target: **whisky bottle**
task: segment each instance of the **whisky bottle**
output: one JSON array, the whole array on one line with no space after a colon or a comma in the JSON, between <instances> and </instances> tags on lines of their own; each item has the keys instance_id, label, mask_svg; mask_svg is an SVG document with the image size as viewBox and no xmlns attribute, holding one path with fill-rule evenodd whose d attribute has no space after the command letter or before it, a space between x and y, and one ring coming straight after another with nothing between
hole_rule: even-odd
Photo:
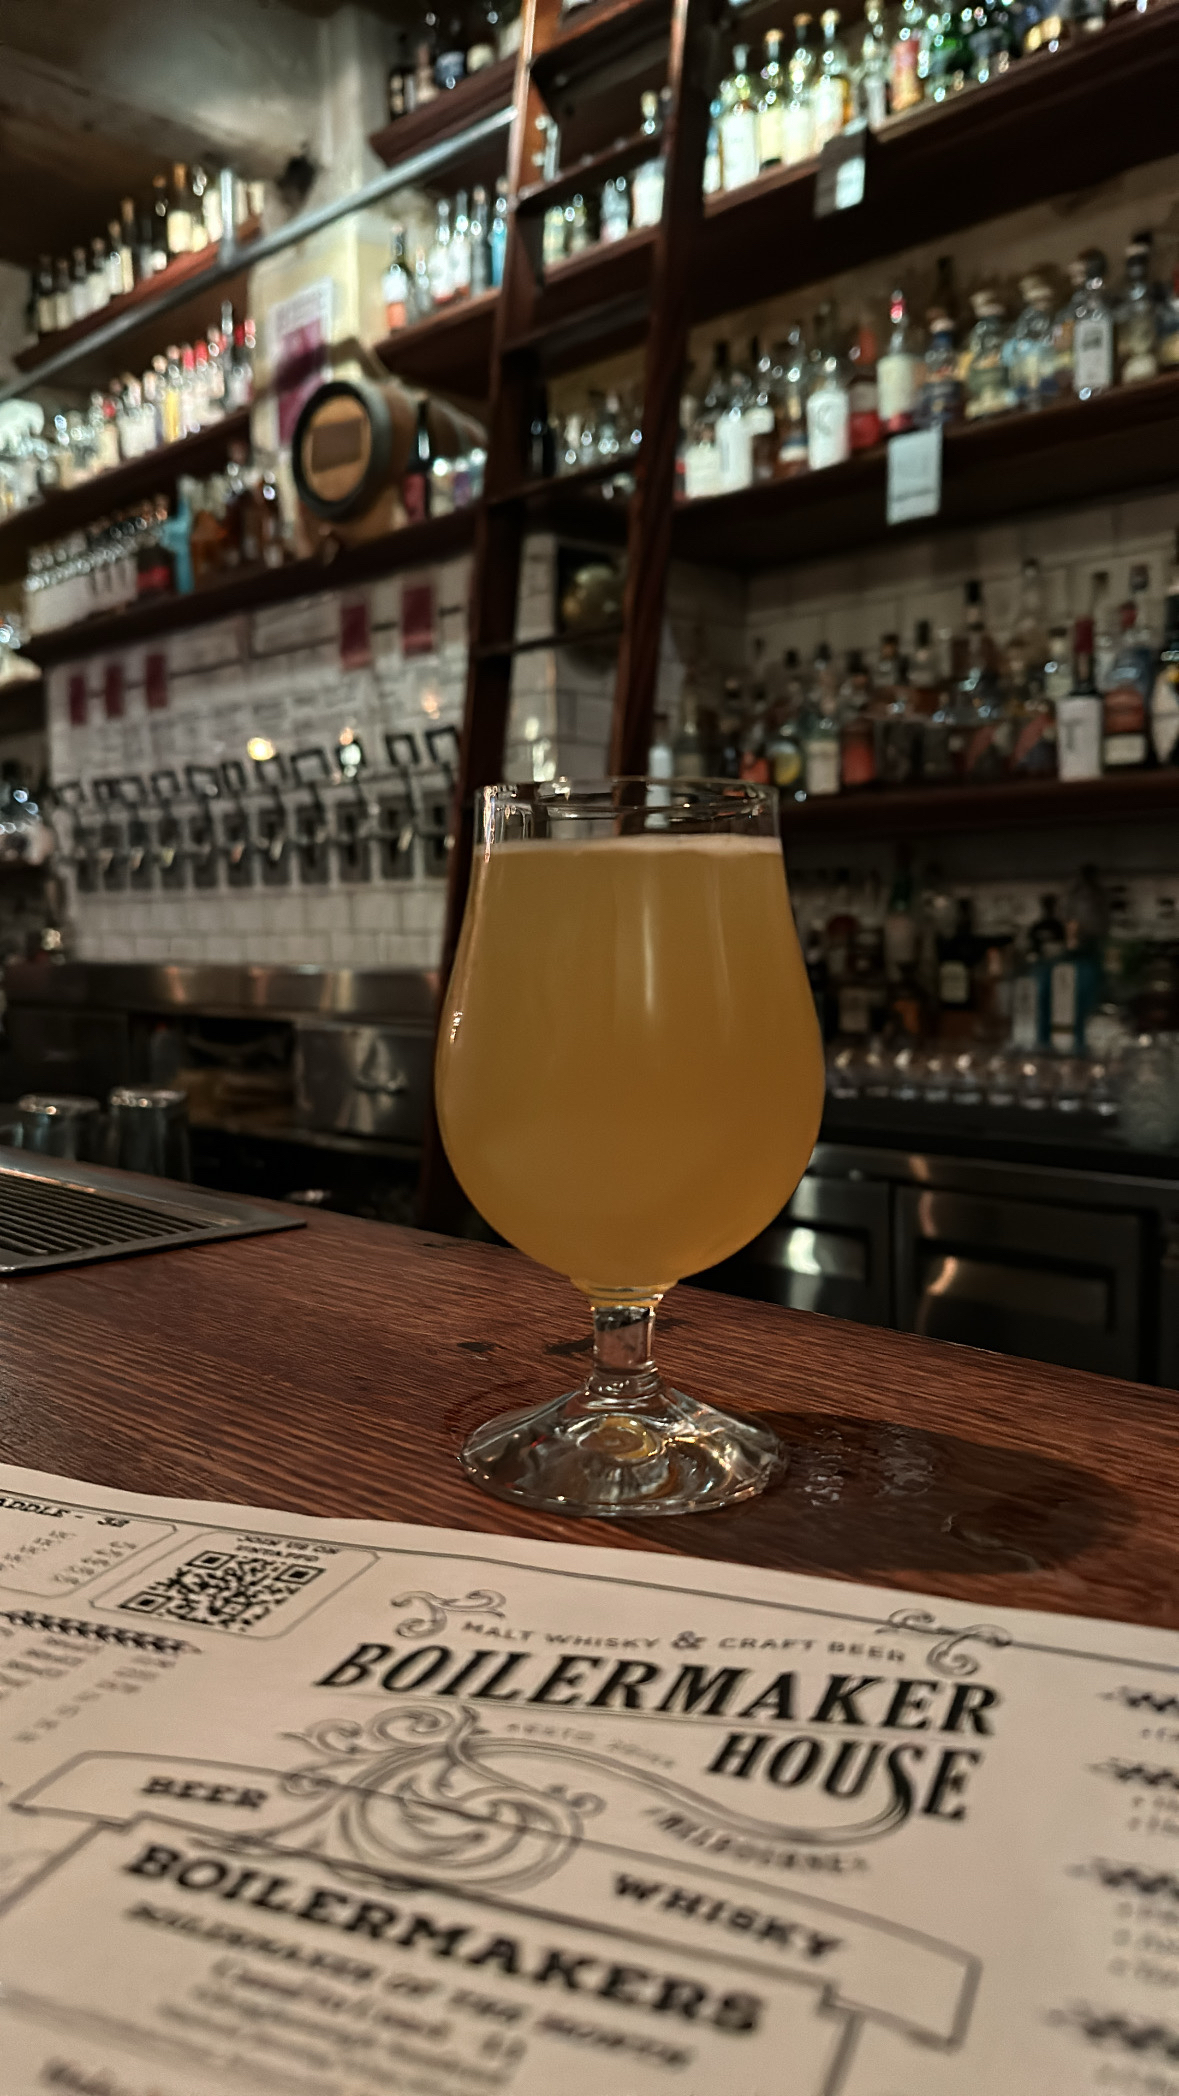
<instances>
[{"instance_id":1,"label":"whisky bottle","mask_svg":"<svg viewBox=\"0 0 1179 2096\"><path fill-rule=\"evenodd\" d=\"M38 336L43 337L55 331L58 324L53 265L49 255L41 255L35 284L36 294L36 320Z\"/></svg>"},{"instance_id":2,"label":"whisky bottle","mask_svg":"<svg viewBox=\"0 0 1179 2096\"><path fill-rule=\"evenodd\" d=\"M1164 632L1151 699L1150 718L1151 742L1156 763L1162 766L1172 766L1179 762L1179 535L1177 535L1175 563L1164 605Z\"/></svg>"},{"instance_id":3,"label":"whisky bottle","mask_svg":"<svg viewBox=\"0 0 1179 2096\"><path fill-rule=\"evenodd\" d=\"M734 69L722 84L719 128L722 189L729 191L755 180L758 172L758 133L757 110L751 81L747 72L747 46L734 45L733 59Z\"/></svg>"},{"instance_id":4,"label":"whisky bottle","mask_svg":"<svg viewBox=\"0 0 1179 2096\"><path fill-rule=\"evenodd\" d=\"M962 389L954 340L954 324L948 313L935 307L927 316L929 339L925 355L920 407L921 424L928 428L950 426L960 418L962 411Z\"/></svg>"},{"instance_id":5,"label":"whisky bottle","mask_svg":"<svg viewBox=\"0 0 1179 2096\"><path fill-rule=\"evenodd\" d=\"M153 177L151 254L151 269L154 274L166 269L169 257L167 228L169 212L168 190L166 177L161 174Z\"/></svg>"},{"instance_id":6,"label":"whisky bottle","mask_svg":"<svg viewBox=\"0 0 1179 2096\"><path fill-rule=\"evenodd\" d=\"M849 351L849 442L852 451L870 449L879 442L881 433L879 398L877 344L875 334L870 324L865 319L861 324Z\"/></svg>"},{"instance_id":7,"label":"whisky bottle","mask_svg":"<svg viewBox=\"0 0 1179 2096\"><path fill-rule=\"evenodd\" d=\"M758 104L757 127L759 167L764 169L781 163L784 155L783 118L788 89L781 61L782 31L771 30L766 33L764 62L761 73L761 91Z\"/></svg>"},{"instance_id":8,"label":"whisky bottle","mask_svg":"<svg viewBox=\"0 0 1179 2096\"><path fill-rule=\"evenodd\" d=\"M810 469L806 412L808 382L808 358L801 328L796 326L789 331L786 343L776 356L782 370L778 420L778 446L774 478L791 478Z\"/></svg>"},{"instance_id":9,"label":"whisky bottle","mask_svg":"<svg viewBox=\"0 0 1179 2096\"><path fill-rule=\"evenodd\" d=\"M73 260L70 281L71 318L74 324L84 319L89 311L89 272L85 248L77 245L73 250Z\"/></svg>"},{"instance_id":10,"label":"whisky bottle","mask_svg":"<svg viewBox=\"0 0 1179 2096\"><path fill-rule=\"evenodd\" d=\"M87 283L88 310L92 313L103 310L110 301L111 293L108 271L108 259L106 245L101 236L95 236L91 242L91 252Z\"/></svg>"},{"instance_id":11,"label":"whisky bottle","mask_svg":"<svg viewBox=\"0 0 1179 2096\"><path fill-rule=\"evenodd\" d=\"M1097 778L1102 771L1102 733L1103 707L1093 679L1093 621L1088 618L1078 618L1074 629L1073 666L1069 692L1056 700L1058 774L1062 780L1073 781Z\"/></svg>"},{"instance_id":12,"label":"whisky bottle","mask_svg":"<svg viewBox=\"0 0 1179 2096\"><path fill-rule=\"evenodd\" d=\"M840 16L837 10L829 9L821 16L823 40L813 91L813 151L819 152L824 144L843 131L852 116L852 97L849 65L845 49L839 39Z\"/></svg>"},{"instance_id":13,"label":"whisky bottle","mask_svg":"<svg viewBox=\"0 0 1179 2096\"><path fill-rule=\"evenodd\" d=\"M1121 639L1104 694L1103 729L1103 763L1106 770L1142 769L1150 756L1148 737L1148 715L1154 680L1154 659L1151 638L1145 618L1145 595L1149 585L1149 570L1144 566L1136 566L1130 571L1131 600L1121 608Z\"/></svg>"},{"instance_id":14,"label":"whisky bottle","mask_svg":"<svg viewBox=\"0 0 1179 2096\"><path fill-rule=\"evenodd\" d=\"M391 334L405 327L409 320L409 281L405 265L404 228L395 222L390 229L390 263L382 281L382 295L384 304L386 327Z\"/></svg>"},{"instance_id":15,"label":"whisky bottle","mask_svg":"<svg viewBox=\"0 0 1179 2096\"><path fill-rule=\"evenodd\" d=\"M924 85L919 69L925 20L925 9L921 0L904 0L890 52L889 99L892 112L896 114L916 106L923 99Z\"/></svg>"}]
</instances>

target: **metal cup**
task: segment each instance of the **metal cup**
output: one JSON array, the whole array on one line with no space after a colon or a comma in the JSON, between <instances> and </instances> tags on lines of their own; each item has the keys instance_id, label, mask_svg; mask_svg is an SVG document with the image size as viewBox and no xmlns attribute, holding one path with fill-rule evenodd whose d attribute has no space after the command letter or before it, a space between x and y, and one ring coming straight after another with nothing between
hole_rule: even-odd
<instances>
[{"instance_id":1,"label":"metal cup","mask_svg":"<svg viewBox=\"0 0 1179 2096\"><path fill-rule=\"evenodd\" d=\"M187 1098L184 1091L154 1088L122 1087L112 1090L109 1097L108 1161L119 1168L152 1176L187 1181L192 1179L187 1117Z\"/></svg>"},{"instance_id":2,"label":"metal cup","mask_svg":"<svg viewBox=\"0 0 1179 2096\"><path fill-rule=\"evenodd\" d=\"M94 1160L100 1109L98 1100L82 1096L29 1093L19 1098L17 1110L16 1139L23 1150L70 1160Z\"/></svg>"}]
</instances>

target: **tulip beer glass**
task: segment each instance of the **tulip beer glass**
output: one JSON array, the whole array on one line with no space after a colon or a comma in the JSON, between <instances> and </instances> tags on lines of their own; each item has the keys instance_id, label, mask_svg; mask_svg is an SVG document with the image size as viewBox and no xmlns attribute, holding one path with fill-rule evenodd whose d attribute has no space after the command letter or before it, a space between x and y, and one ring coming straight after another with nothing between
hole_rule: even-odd
<instances>
[{"instance_id":1,"label":"tulip beer glass","mask_svg":"<svg viewBox=\"0 0 1179 2096\"><path fill-rule=\"evenodd\" d=\"M776 1217L805 1169L819 1126L824 1079L821 1041L789 904L772 790L743 782L619 780L490 787L482 794L481 835L437 1052L437 1102L443 1142L459 1182L482 1215L519 1250L571 1279L593 1305L594 1369L579 1391L480 1427L461 1453L466 1472L498 1496L555 1511L612 1517L697 1511L753 1496L779 1473L783 1457L773 1433L664 1386L650 1356L655 1309L673 1282L734 1253Z\"/></svg>"}]
</instances>

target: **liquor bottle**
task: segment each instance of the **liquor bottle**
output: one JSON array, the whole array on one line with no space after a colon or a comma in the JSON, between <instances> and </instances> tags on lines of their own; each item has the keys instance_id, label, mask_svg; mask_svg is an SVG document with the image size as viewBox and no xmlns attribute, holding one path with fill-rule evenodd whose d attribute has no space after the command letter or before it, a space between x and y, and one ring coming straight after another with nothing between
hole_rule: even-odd
<instances>
[{"instance_id":1,"label":"liquor bottle","mask_svg":"<svg viewBox=\"0 0 1179 2096\"><path fill-rule=\"evenodd\" d=\"M938 940L937 998L945 1032L960 1036L964 1030L961 1022L973 1009L975 1001L975 966L979 956L979 942L974 931L972 899L966 895L957 901L955 925L952 934Z\"/></svg>"},{"instance_id":2,"label":"liquor bottle","mask_svg":"<svg viewBox=\"0 0 1179 2096\"><path fill-rule=\"evenodd\" d=\"M111 219L108 224L108 237L106 261L106 283L108 300L121 296L123 291L123 266L121 254L122 231L119 220Z\"/></svg>"},{"instance_id":3,"label":"liquor bottle","mask_svg":"<svg viewBox=\"0 0 1179 2096\"><path fill-rule=\"evenodd\" d=\"M1104 770L1142 769L1149 760L1148 716L1154 681L1154 655L1149 630L1145 620L1145 594L1149 584L1149 570L1143 566L1135 566L1130 575L1132 599L1121 608L1122 636L1104 695L1103 760Z\"/></svg>"},{"instance_id":4,"label":"liquor bottle","mask_svg":"<svg viewBox=\"0 0 1179 2096\"><path fill-rule=\"evenodd\" d=\"M491 259L487 211L488 201L486 189L481 183L473 186L469 232L471 260L470 290L474 297L488 290L490 286Z\"/></svg>"},{"instance_id":5,"label":"liquor bottle","mask_svg":"<svg viewBox=\"0 0 1179 2096\"><path fill-rule=\"evenodd\" d=\"M58 257L54 266L54 326L58 330L70 327L73 320L72 282L69 262L65 257Z\"/></svg>"},{"instance_id":6,"label":"liquor bottle","mask_svg":"<svg viewBox=\"0 0 1179 2096\"><path fill-rule=\"evenodd\" d=\"M409 320L409 281L405 264L404 229L398 222L390 226L390 262L382 280L382 295L384 303L386 328L392 333L405 327Z\"/></svg>"},{"instance_id":7,"label":"liquor bottle","mask_svg":"<svg viewBox=\"0 0 1179 2096\"><path fill-rule=\"evenodd\" d=\"M892 113L897 114L916 106L923 99L924 85L919 69L926 12L921 0L904 0L890 52L889 100Z\"/></svg>"},{"instance_id":8,"label":"liquor bottle","mask_svg":"<svg viewBox=\"0 0 1179 2096\"><path fill-rule=\"evenodd\" d=\"M803 784L805 760L800 732L801 692L799 685L797 656L793 650L787 650L783 665L786 683L786 698L779 712L768 742L768 753L773 781L781 793L794 797Z\"/></svg>"},{"instance_id":9,"label":"liquor bottle","mask_svg":"<svg viewBox=\"0 0 1179 2096\"><path fill-rule=\"evenodd\" d=\"M797 165L811 158L817 149L814 134L813 90L816 61L809 42L812 17L804 13L793 17L796 41L789 64L789 87L782 120L783 160L786 165Z\"/></svg>"},{"instance_id":10,"label":"liquor bottle","mask_svg":"<svg viewBox=\"0 0 1179 2096\"><path fill-rule=\"evenodd\" d=\"M508 199L507 178L502 176L497 179L494 213L488 236L490 256L490 271L492 287L498 289L502 286L508 223Z\"/></svg>"},{"instance_id":11,"label":"liquor bottle","mask_svg":"<svg viewBox=\"0 0 1179 2096\"><path fill-rule=\"evenodd\" d=\"M850 411L848 393L837 355L830 353L822 358L818 374L806 401L808 444L808 463L811 470L820 470L843 462L850 455Z\"/></svg>"},{"instance_id":12,"label":"liquor bottle","mask_svg":"<svg viewBox=\"0 0 1179 2096\"><path fill-rule=\"evenodd\" d=\"M858 790L874 785L877 777L875 722L869 710L870 686L860 650L850 650L847 657L847 673L839 693L840 783L842 790Z\"/></svg>"},{"instance_id":13,"label":"liquor bottle","mask_svg":"<svg viewBox=\"0 0 1179 2096\"><path fill-rule=\"evenodd\" d=\"M929 11L924 27L920 68L926 98L940 103L965 87L968 52L961 30L957 8L951 4Z\"/></svg>"},{"instance_id":14,"label":"liquor bottle","mask_svg":"<svg viewBox=\"0 0 1179 2096\"><path fill-rule=\"evenodd\" d=\"M783 373L778 410L778 445L775 478L791 478L810 469L806 408L808 384L808 358L801 328L796 325L789 332L786 343L776 356Z\"/></svg>"},{"instance_id":15,"label":"liquor bottle","mask_svg":"<svg viewBox=\"0 0 1179 2096\"><path fill-rule=\"evenodd\" d=\"M876 336L869 322L863 320L849 351L849 442L852 451L872 448L880 441L881 427Z\"/></svg>"},{"instance_id":16,"label":"liquor bottle","mask_svg":"<svg viewBox=\"0 0 1179 2096\"><path fill-rule=\"evenodd\" d=\"M836 694L820 676L818 698L812 709L803 733L803 755L805 791L808 797L828 796L839 793L841 750Z\"/></svg>"},{"instance_id":17,"label":"liquor bottle","mask_svg":"<svg viewBox=\"0 0 1179 2096\"><path fill-rule=\"evenodd\" d=\"M1088 400L1112 386L1114 375L1114 323L1104 290L1105 256L1095 248L1086 253L1084 286L1073 303L1073 390L1079 399Z\"/></svg>"},{"instance_id":18,"label":"liquor bottle","mask_svg":"<svg viewBox=\"0 0 1179 2096\"><path fill-rule=\"evenodd\" d=\"M1103 706L1093 679L1093 621L1089 618L1078 618L1074 631L1073 674L1068 695L1056 700L1058 773L1062 780L1072 781L1096 778L1101 775Z\"/></svg>"},{"instance_id":19,"label":"liquor bottle","mask_svg":"<svg viewBox=\"0 0 1179 2096\"><path fill-rule=\"evenodd\" d=\"M87 310L90 314L102 310L109 302L111 296L107 272L107 255L106 246L101 236L95 236L91 242L86 281Z\"/></svg>"},{"instance_id":20,"label":"liquor bottle","mask_svg":"<svg viewBox=\"0 0 1179 2096\"><path fill-rule=\"evenodd\" d=\"M1002 303L994 291L984 289L971 295L971 304L976 318L966 345L964 384L964 415L967 420L983 419L1010 411L1014 403L1008 376L1006 349L1006 327Z\"/></svg>"},{"instance_id":21,"label":"liquor bottle","mask_svg":"<svg viewBox=\"0 0 1179 2096\"><path fill-rule=\"evenodd\" d=\"M1043 604L1043 580L1039 561L1032 556L1021 563L1020 589L1016 615L1008 645L1008 657L1017 659L1026 680L1035 688L1042 688L1049 647Z\"/></svg>"},{"instance_id":22,"label":"liquor bottle","mask_svg":"<svg viewBox=\"0 0 1179 2096\"><path fill-rule=\"evenodd\" d=\"M55 331L58 324L54 274L51 256L41 255L35 282L36 296L36 321L38 336L43 337Z\"/></svg>"},{"instance_id":23,"label":"liquor bottle","mask_svg":"<svg viewBox=\"0 0 1179 2096\"><path fill-rule=\"evenodd\" d=\"M599 238L602 243L609 244L625 237L630 229L630 212L628 188L625 174L605 181L601 191L599 210Z\"/></svg>"},{"instance_id":24,"label":"liquor bottle","mask_svg":"<svg viewBox=\"0 0 1179 2096\"><path fill-rule=\"evenodd\" d=\"M454 298L454 285L451 270L451 239L450 206L448 199L439 199L436 205L435 230L428 256L429 286L432 303L436 306L449 304Z\"/></svg>"},{"instance_id":25,"label":"liquor bottle","mask_svg":"<svg viewBox=\"0 0 1179 2096\"><path fill-rule=\"evenodd\" d=\"M429 36L419 39L414 48L413 107L418 110L438 97L440 91L435 75L435 56L432 31Z\"/></svg>"},{"instance_id":26,"label":"liquor bottle","mask_svg":"<svg viewBox=\"0 0 1179 2096\"><path fill-rule=\"evenodd\" d=\"M884 23L883 0L867 0L861 58L856 80L857 96L859 112L873 130L878 129L885 121L889 112L888 97L890 65L890 52Z\"/></svg>"},{"instance_id":27,"label":"liquor bottle","mask_svg":"<svg viewBox=\"0 0 1179 2096\"><path fill-rule=\"evenodd\" d=\"M85 248L77 245L73 250L73 260L70 279L71 319L76 323L86 318L89 311L89 272Z\"/></svg>"},{"instance_id":28,"label":"liquor bottle","mask_svg":"<svg viewBox=\"0 0 1179 2096\"><path fill-rule=\"evenodd\" d=\"M1037 274L1020 279L1020 290L1025 303L1013 327L1009 342L1008 368L1015 405L1031 411L1054 403L1058 396L1057 350L1053 292L1050 284Z\"/></svg>"},{"instance_id":29,"label":"liquor bottle","mask_svg":"<svg viewBox=\"0 0 1179 2096\"><path fill-rule=\"evenodd\" d=\"M992 783L1004 777L1008 771L1013 741L1013 723L1004 706L998 679L994 671L995 647L986 629L982 583L975 578L966 583L966 666L959 685L959 722L966 736L962 748L961 775L968 784Z\"/></svg>"},{"instance_id":30,"label":"liquor bottle","mask_svg":"<svg viewBox=\"0 0 1179 2096\"><path fill-rule=\"evenodd\" d=\"M779 409L784 377L782 367L773 353L768 352L756 359L751 397L745 409L744 417L751 441L752 478L757 483L767 482L775 479L780 437L779 426Z\"/></svg>"},{"instance_id":31,"label":"liquor bottle","mask_svg":"<svg viewBox=\"0 0 1179 2096\"><path fill-rule=\"evenodd\" d=\"M893 292L889 310L891 329L888 350L879 360L877 368L880 420L885 432L890 435L910 430L914 427L922 374L922 360L913 346L906 301L900 289Z\"/></svg>"},{"instance_id":32,"label":"liquor bottle","mask_svg":"<svg viewBox=\"0 0 1179 2096\"><path fill-rule=\"evenodd\" d=\"M461 190L456 198L454 223L450 243L450 277L453 299L469 298L471 286L470 228L466 192Z\"/></svg>"},{"instance_id":33,"label":"liquor bottle","mask_svg":"<svg viewBox=\"0 0 1179 2096\"><path fill-rule=\"evenodd\" d=\"M733 71L722 83L719 128L722 189L729 191L755 180L758 172L758 130L757 107L752 84L747 71L748 49L739 43L733 50Z\"/></svg>"},{"instance_id":34,"label":"liquor bottle","mask_svg":"<svg viewBox=\"0 0 1179 2096\"><path fill-rule=\"evenodd\" d=\"M782 31L770 30L766 34L757 117L758 157L761 169L780 164L784 158L783 117L788 88L781 60Z\"/></svg>"},{"instance_id":35,"label":"liquor bottle","mask_svg":"<svg viewBox=\"0 0 1179 2096\"><path fill-rule=\"evenodd\" d=\"M566 253L572 255L586 251L592 245L587 210L584 197L578 193L565 205L566 237Z\"/></svg>"},{"instance_id":36,"label":"liquor bottle","mask_svg":"<svg viewBox=\"0 0 1179 2096\"><path fill-rule=\"evenodd\" d=\"M695 664L691 660L686 667L680 694L678 730L673 747L673 775L677 778L697 778L707 776L708 767L700 721L699 693Z\"/></svg>"},{"instance_id":37,"label":"liquor bottle","mask_svg":"<svg viewBox=\"0 0 1179 2096\"><path fill-rule=\"evenodd\" d=\"M632 225L637 228L658 225L662 215L664 180L664 160L660 154L634 169L631 184ZM642 135L655 139L659 133L659 98L653 90L641 95Z\"/></svg>"},{"instance_id":38,"label":"liquor bottle","mask_svg":"<svg viewBox=\"0 0 1179 2096\"><path fill-rule=\"evenodd\" d=\"M1129 383L1157 376L1160 368L1158 350L1158 313L1151 276L1152 234L1145 232L1135 236L1126 249L1126 287L1116 315L1116 349L1117 375L1120 382Z\"/></svg>"},{"instance_id":39,"label":"liquor bottle","mask_svg":"<svg viewBox=\"0 0 1179 2096\"><path fill-rule=\"evenodd\" d=\"M841 133L851 119L853 106L849 64L845 50L839 38L840 16L837 10L827 9L821 17L823 40L812 93L813 125L812 152L820 152L824 144Z\"/></svg>"},{"instance_id":40,"label":"liquor bottle","mask_svg":"<svg viewBox=\"0 0 1179 2096\"><path fill-rule=\"evenodd\" d=\"M166 268L169 258L168 228L169 206L167 179L163 174L153 176L152 215L151 270L157 274Z\"/></svg>"},{"instance_id":41,"label":"liquor bottle","mask_svg":"<svg viewBox=\"0 0 1179 2096\"><path fill-rule=\"evenodd\" d=\"M1156 676L1151 697L1150 718L1151 742L1156 763L1162 766L1179 764L1179 534L1177 534L1174 567L1164 603L1164 629Z\"/></svg>"},{"instance_id":42,"label":"liquor bottle","mask_svg":"<svg viewBox=\"0 0 1179 2096\"><path fill-rule=\"evenodd\" d=\"M195 220L194 202L185 163L175 163L173 169L172 192L166 220L166 235L169 258L193 251Z\"/></svg>"},{"instance_id":43,"label":"liquor bottle","mask_svg":"<svg viewBox=\"0 0 1179 2096\"><path fill-rule=\"evenodd\" d=\"M427 400L423 397L418 404L416 423L409 459L402 481L402 499L407 519L410 523L425 520L430 514L433 457L429 429Z\"/></svg>"},{"instance_id":44,"label":"liquor bottle","mask_svg":"<svg viewBox=\"0 0 1179 2096\"><path fill-rule=\"evenodd\" d=\"M435 61L434 73L437 86L443 93L451 91L466 74L465 36L461 19L452 16L448 27L441 40L444 48L440 49Z\"/></svg>"},{"instance_id":45,"label":"liquor bottle","mask_svg":"<svg viewBox=\"0 0 1179 2096\"><path fill-rule=\"evenodd\" d=\"M233 350L226 371L226 409L230 412L250 404L253 398L253 378L255 343L254 322L248 317L234 328L232 306L224 305L222 309L222 329L228 334L232 328Z\"/></svg>"},{"instance_id":46,"label":"liquor bottle","mask_svg":"<svg viewBox=\"0 0 1179 2096\"><path fill-rule=\"evenodd\" d=\"M947 312L934 308L927 314L929 339L925 354L918 420L927 428L950 426L960 419L962 411L962 389L954 340L954 324Z\"/></svg>"}]
</instances>

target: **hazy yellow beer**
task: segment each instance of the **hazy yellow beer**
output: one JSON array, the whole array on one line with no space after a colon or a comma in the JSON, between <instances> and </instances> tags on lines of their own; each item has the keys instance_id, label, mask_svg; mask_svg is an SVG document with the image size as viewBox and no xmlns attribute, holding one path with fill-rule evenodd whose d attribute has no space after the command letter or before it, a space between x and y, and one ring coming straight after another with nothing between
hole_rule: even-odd
<instances>
[{"instance_id":1,"label":"hazy yellow beer","mask_svg":"<svg viewBox=\"0 0 1179 2096\"><path fill-rule=\"evenodd\" d=\"M603 839L501 842L478 860L437 1052L437 1100L444 1145L463 1188L483 1216L515 1246L601 1300L630 1301L729 1255L769 1224L798 1183L818 1132L824 1083L821 1041L788 900L780 843L770 835L651 833Z\"/></svg>"}]
</instances>

